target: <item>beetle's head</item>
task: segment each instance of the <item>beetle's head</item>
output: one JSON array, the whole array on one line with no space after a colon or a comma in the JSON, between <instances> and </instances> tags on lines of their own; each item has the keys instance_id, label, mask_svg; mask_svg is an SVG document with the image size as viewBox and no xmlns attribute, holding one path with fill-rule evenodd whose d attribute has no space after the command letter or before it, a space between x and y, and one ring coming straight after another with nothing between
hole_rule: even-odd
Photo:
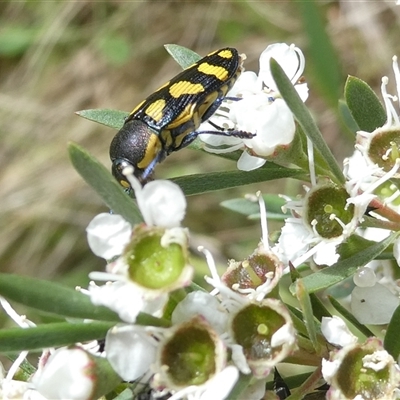
<instances>
[{"instance_id":1,"label":"beetle's head","mask_svg":"<svg viewBox=\"0 0 400 400\"><path fill-rule=\"evenodd\" d=\"M141 120L128 120L123 126L113 139L110 146L110 156L112 163L112 174L123 187L129 188L130 184L122 172L126 167L132 166L134 170L134 174L143 184L150 177L157 162L160 162L165 157L162 145L157 133Z\"/></svg>"}]
</instances>

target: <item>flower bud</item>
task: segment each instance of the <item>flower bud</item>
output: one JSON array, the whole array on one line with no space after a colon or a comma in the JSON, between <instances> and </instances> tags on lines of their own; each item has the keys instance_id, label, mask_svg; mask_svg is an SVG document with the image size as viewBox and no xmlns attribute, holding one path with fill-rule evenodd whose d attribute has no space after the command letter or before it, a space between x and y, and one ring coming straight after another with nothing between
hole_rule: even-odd
<instances>
[{"instance_id":1,"label":"flower bud","mask_svg":"<svg viewBox=\"0 0 400 400\"><path fill-rule=\"evenodd\" d=\"M111 391L120 381L120 379L105 359L93 356L80 348L61 348L51 355L43 368L36 373L33 379L33 383L38 392L49 399L63 399L80 400L97 399Z\"/></svg>"}]
</instances>

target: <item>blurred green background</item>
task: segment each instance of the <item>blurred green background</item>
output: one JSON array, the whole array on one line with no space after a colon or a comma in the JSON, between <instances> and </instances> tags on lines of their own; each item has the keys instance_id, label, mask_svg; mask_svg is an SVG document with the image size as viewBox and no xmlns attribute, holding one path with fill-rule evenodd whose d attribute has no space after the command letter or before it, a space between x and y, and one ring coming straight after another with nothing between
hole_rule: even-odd
<instances>
[{"instance_id":1,"label":"blurred green background","mask_svg":"<svg viewBox=\"0 0 400 400\"><path fill-rule=\"evenodd\" d=\"M343 127L337 114L337 100L341 95L347 74L355 75L366 81L379 92L381 76L386 75L390 78L389 91L394 94L395 88L391 67L391 56L400 54L399 27L400 9L394 1L288 1L282 2L270 1L142 1L74 1L45 2L35 1L2 1L0 12L0 270L50 279L63 274L76 283L92 269L104 269L104 262L93 255L86 244L85 227L96 213L108 211L96 195L81 179L70 164L66 147L68 141L74 141L85 147L109 167L108 148L115 131L74 116L75 111L92 108L108 108L129 111L146 96L179 71L179 67L168 55L162 46L167 43L176 43L190 48L202 55L220 47L231 46L246 54L246 69L258 71L258 56L267 45L276 42L294 43L302 49L306 58L305 76L310 88L309 106L334 153L341 160L352 151L351 134ZM268 183L189 198L186 224L192 232L193 245L204 244L224 264L227 258L245 258L256 246L260 236L259 221L250 221L218 206L221 201L260 189L264 193L277 193L289 190L292 183ZM191 173L232 169L235 165L216 157L191 150L184 150L173 155L156 169L156 178L166 178Z\"/></svg>"}]
</instances>

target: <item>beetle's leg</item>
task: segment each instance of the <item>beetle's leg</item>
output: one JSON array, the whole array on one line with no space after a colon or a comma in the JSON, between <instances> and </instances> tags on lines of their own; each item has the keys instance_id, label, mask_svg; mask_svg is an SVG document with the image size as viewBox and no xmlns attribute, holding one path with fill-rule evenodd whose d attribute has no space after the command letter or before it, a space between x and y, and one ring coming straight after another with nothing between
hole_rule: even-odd
<instances>
[{"instance_id":1,"label":"beetle's leg","mask_svg":"<svg viewBox=\"0 0 400 400\"><path fill-rule=\"evenodd\" d=\"M223 101L227 100L234 101L238 101L242 100L241 98L237 97L225 97L224 93L220 90L218 92L218 96L216 99L205 112L201 118L202 122L206 121L207 120L213 115L220 106Z\"/></svg>"},{"instance_id":2,"label":"beetle's leg","mask_svg":"<svg viewBox=\"0 0 400 400\"><path fill-rule=\"evenodd\" d=\"M185 136L185 137L182 141L179 147L178 147L173 150L179 150L187 146L196 139L199 134L209 134L227 136L231 136L240 138L245 139L250 139L257 135L252 133L243 131L233 130L220 130L222 128L218 127L216 128L219 130L214 131L196 131L192 132Z\"/></svg>"},{"instance_id":3,"label":"beetle's leg","mask_svg":"<svg viewBox=\"0 0 400 400\"><path fill-rule=\"evenodd\" d=\"M144 184L148 181L152 174L156 165L156 164L161 162L165 159L166 155L164 151L162 150L161 150L143 171L138 178L141 182L143 184Z\"/></svg>"}]
</instances>

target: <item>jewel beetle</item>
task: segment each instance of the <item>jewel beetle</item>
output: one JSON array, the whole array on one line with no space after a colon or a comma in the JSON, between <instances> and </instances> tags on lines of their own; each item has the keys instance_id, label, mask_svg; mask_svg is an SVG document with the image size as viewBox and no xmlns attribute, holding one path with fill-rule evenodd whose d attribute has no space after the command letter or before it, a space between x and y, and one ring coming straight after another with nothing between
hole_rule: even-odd
<instances>
[{"instance_id":1,"label":"jewel beetle","mask_svg":"<svg viewBox=\"0 0 400 400\"><path fill-rule=\"evenodd\" d=\"M207 132L201 132L197 131L201 123L209 119L217 109L243 70L242 64L243 58L236 49L228 47L214 51L182 71L136 106L126 119L122 127L112 140L110 147L110 156L112 163L112 173L122 186L129 188L130 184L122 172L125 167L132 166L134 170L134 175L144 184L150 179L156 164L164 160L170 153L181 149L188 145L196 138L199 133L209 133L249 138L254 135L248 133L234 130L224 130L216 126L217 131Z\"/></svg>"}]
</instances>

